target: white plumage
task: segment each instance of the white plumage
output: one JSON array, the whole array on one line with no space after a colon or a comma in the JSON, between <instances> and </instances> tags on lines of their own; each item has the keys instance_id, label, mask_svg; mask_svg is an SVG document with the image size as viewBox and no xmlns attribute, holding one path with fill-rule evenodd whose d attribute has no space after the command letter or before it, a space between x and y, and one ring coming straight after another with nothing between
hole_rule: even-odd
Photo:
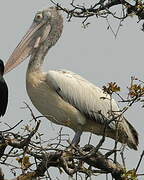
<instances>
[{"instance_id":1,"label":"white plumage","mask_svg":"<svg viewBox=\"0 0 144 180\"><path fill-rule=\"evenodd\" d=\"M103 92L103 90L83 78L79 75L69 71L63 70L58 70L54 71L49 71L47 75L47 80L53 87L53 88L64 100L72 105L82 113L85 114L90 117L96 119L94 120L100 123L105 123L102 121L106 120L106 118L110 119L110 114L115 113L119 111L119 109L116 103L113 98L110 101L110 96L107 94ZM105 119L101 117L102 114L104 118L105 116Z\"/></svg>"},{"instance_id":2,"label":"white plumage","mask_svg":"<svg viewBox=\"0 0 144 180\"><path fill-rule=\"evenodd\" d=\"M99 135L103 135L106 124L107 126L105 136L118 140L120 142L127 144L130 148L137 149L138 141L138 136L136 131L132 125L125 119L123 115L120 116L119 108L114 100L110 98L110 96L94 85L80 76L69 71L63 70L51 70L47 72L49 73L42 72L41 67L43 63L44 58L47 52L57 41L61 35L63 27L63 19L59 12L56 8L51 7L46 10L37 13L33 23L29 30L12 54L7 63L5 67L5 72L7 72L14 68L28 56L31 56L30 61L28 67L26 78L26 85L28 94L32 102L37 109L45 116L54 123L70 127L76 132L75 136L72 142L74 144L78 143L80 136L83 131L87 131ZM116 125L118 121L118 127Z\"/></svg>"}]
</instances>

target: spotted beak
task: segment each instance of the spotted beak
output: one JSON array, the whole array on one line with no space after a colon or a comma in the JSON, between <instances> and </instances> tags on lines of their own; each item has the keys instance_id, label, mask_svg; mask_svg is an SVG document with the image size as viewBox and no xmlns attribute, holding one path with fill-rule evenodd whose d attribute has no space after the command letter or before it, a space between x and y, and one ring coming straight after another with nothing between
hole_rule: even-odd
<instances>
[{"instance_id":1,"label":"spotted beak","mask_svg":"<svg viewBox=\"0 0 144 180\"><path fill-rule=\"evenodd\" d=\"M50 25L47 25L45 26L46 23L45 22L41 22L37 23L38 22L33 22L31 26L28 31L17 46L8 60L5 65L5 73L9 72L10 71L22 62L29 56L30 56L33 51L34 50L39 47L40 44L45 40L49 33L51 28L50 29ZM46 33L44 30L47 26Z\"/></svg>"}]
</instances>

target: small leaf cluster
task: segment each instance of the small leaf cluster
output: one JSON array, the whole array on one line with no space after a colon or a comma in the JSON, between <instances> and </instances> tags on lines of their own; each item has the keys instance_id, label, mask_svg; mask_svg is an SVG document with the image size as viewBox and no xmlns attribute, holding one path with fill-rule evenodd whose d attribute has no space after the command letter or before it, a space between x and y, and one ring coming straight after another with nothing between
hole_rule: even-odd
<instances>
[{"instance_id":1,"label":"small leaf cluster","mask_svg":"<svg viewBox=\"0 0 144 180\"><path fill-rule=\"evenodd\" d=\"M127 88L129 89L129 93L128 93L131 98L140 97L144 95L144 86L143 86L140 84L132 84L131 87Z\"/></svg>"},{"instance_id":2,"label":"small leaf cluster","mask_svg":"<svg viewBox=\"0 0 144 180\"><path fill-rule=\"evenodd\" d=\"M103 90L104 92L109 94L112 95L112 94L120 91L120 87L115 83L117 82L111 82L106 85L108 86L103 86Z\"/></svg>"},{"instance_id":3,"label":"small leaf cluster","mask_svg":"<svg viewBox=\"0 0 144 180\"><path fill-rule=\"evenodd\" d=\"M137 177L137 175L135 169L133 169L131 170L126 171L125 169L124 175L123 173L122 177L128 180L138 180Z\"/></svg>"},{"instance_id":4,"label":"small leaf cluster","mask_svg":"<svg viewBox=\"0 0 144 180\"><path fill-rule=\"evenodd\" d=\"M33 164L30 163L29 156L25 156L21 158L16 158L16 159L21 166L21 169L26 170Z\"/></svg>"}]
</instances>

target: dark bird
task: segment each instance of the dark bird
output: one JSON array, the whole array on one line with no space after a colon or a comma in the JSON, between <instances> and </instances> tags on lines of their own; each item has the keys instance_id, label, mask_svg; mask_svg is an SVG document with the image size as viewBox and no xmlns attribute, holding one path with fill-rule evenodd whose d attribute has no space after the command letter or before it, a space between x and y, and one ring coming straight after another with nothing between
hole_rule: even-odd
<instances>
[{"instance_id":1,"label":"dark bird","mask_svg":"<svg viewBox=\"0 0 144 180\"><path fill-rule=\"evenodd\" d=\"M111 99L109 95L105 93L98 87L81 77L81 76L69 71L65 70L51 70L46 73L42 71L42 65L45 57L49 49L56 44L61 35L63 27L63 19L58 10L53 7L47 9L36 13L34 20L30 28L26 34L16 48L10 57L5 67L5 73L13 69L20 63L30 55L30 59L26 75L26 86L28 94L32 102L37 109L46 117L51 121L57 124L62 125L69 127L75 131L75 135L71 143L77 144L83 131L90 132L99 135L103 135L106 123L107 125L105 136L116 139L120 142L126 144L131 148L136 150L138 143L138 136L137 132L134 127L130 124L120 112L118 107L114 99ZM111 121L112 118L116 120Z\"/></svg>"},{"instance_id":2,"label":"dark bird","mask_svg":"<svg viewBox=\"0 0 144 180\"><path fill-rule=\"evenodd\" d=\"M5 113L7 108L8 100L8 88L6 83L3 77L4 71L4 64L2 60L0 58L0 116L4 116Z\"/></svg>"}]
</instances>

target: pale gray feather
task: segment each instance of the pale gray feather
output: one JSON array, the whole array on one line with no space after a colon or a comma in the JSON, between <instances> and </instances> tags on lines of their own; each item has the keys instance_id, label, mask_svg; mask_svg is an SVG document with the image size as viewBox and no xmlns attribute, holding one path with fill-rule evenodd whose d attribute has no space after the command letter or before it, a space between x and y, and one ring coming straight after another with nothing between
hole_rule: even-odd
<instances>
[{"instance_id":1,"label":"pale gray feather","mask_svg":"<svg viewBox=\"0 0 144 180\"><path fill-rule=\"evenodd\" d=\"M72 105L76 108L81 112L86 115L87 118L95 120L96 122L103 123L112 119L113 118L112 116L118 115L119 108L118 107L114 99L110 100L110 96L107 94L103 92L103 90L86 80L79 75L69 71L63 70L53 70L49 71L47 75L47 79L50 83L56 92L66 101ZM113 121L109 126L114 129L115 129L115 124Z\"/></svg>"},{"instance_id":2,"label":"pale gray feather","mask_svg":"<svg viewBox=\"0 0 144 180\"><path fill-rule=\"evenodd\" d=\"M81 133L84 131L95 133L93 134L103 135L103 131L106 123L112 122L108 125L113 129L107 128L106 136L111 138L117 140L122 143L126 143L129 147L136 150L138 143L138 134L134 127L122 116L119 115L120 119L115 117L120 114L119 109L116 103L113 99L111 101L109 95L104 93L102 90L91 83L87 81L80 76L68 71L49 71L48 74L41 71L44 58L50 48L57 42L61 35L63 27L63 19L56 7L51 7L43 11L39 11L36 15L32 24L28 31L10 57L5 67L5 73L11 70L24 60L26 57L31 56L28 67L26 78L26 85L28 94L32 102L39 111L50 120L54 123L70 127L76 132L75 136L72 142L75 146L79 142ZM117 127L118 127L116 132L115 121L111 122L110 119L119 119L120 121ZM118 134L118 137L115 135Z\"/></svg>"}]
</instances>

